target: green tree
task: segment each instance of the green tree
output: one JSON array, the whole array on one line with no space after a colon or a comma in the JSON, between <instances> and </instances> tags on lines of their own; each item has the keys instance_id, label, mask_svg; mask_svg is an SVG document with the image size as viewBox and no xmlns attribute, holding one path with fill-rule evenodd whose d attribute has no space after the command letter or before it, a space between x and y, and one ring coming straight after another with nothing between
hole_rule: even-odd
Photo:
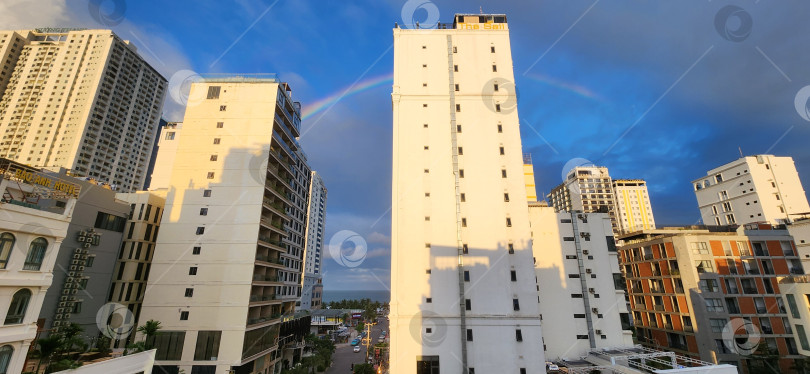
<instances>
[{"instance_id":1,"label":"green tree","mask_svg":"<svg viewBox=\"0 0 810 374\"><path fill-rule=\"evenodd\" d=\"M60 348L62 344L62 339L61 335L57 334L51 334L50 336L43 338L37 339L36 344L38 348L39 360L36 372L39 373L43 359L46 363L46 371L51 359L54 355Z\"/></svg>"},{"instance_id":2,"label":"green tree","mask_svg":"<svg viewBox=\"0 0 810 374\"><path fill-rule=\"evenodd\" d=\"M376 374L375 370L371 364L355 364L353 373L356 374Z\"/></svg>"},{"instance_id":3,"label":"green tree","mask_svg":"<svg viewBox=\"0 0 810 374\"><path fill-rule=\"evenodd\" d=\"M153 349L154 341L153 337L157 335L159 331L162 327L160 321L150 319L142 325L137 328L137 332L141 333L143 335L144 349L145 350Z\"/></svg>"}]
</instances>

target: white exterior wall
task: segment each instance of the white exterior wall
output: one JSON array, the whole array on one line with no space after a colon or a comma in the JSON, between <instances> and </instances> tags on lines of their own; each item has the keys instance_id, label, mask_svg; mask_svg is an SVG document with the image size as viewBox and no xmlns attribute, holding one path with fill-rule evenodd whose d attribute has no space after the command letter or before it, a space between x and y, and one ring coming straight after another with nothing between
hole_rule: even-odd
<instances>
[{"instance_id":1,"label":"white exterior wall","mask_svg":"<svg viewBox=\"0 0 810 374\"><path fill-rule=\"evenodd\" d=\"M161 137L158 141L158 150L149 188L150 191L168 188L171 182L171 175L179 143L180 138L182 134L182 123L168 123L161 132Z\"/></svg>"},{"instance_id":2,"label":"white exterior wall","mask_svg":"<svg viewBox=\"0 0 810 374\"><path fill-rule=\"evenodd\" d=\"M791 157L778 157L770 155L759 155L745 157L708 171L707 176L693 181L693 185L704 224L711 225L745 224L755 222L784 223L788 218L792 220L802 214L810 211L806 195ZM718 175L722 178L721 182L716 181ZM724 207L724 202L730 205Z\"/></svg>"},{"instance_id":3,"label":"white exterior wall","mask_svg":"<svg viewBox=\"0 0 810 374\"><path fill-rule=\"evenodd\" d=\"M631 331L622 330L620 313L628 314L624 290L614 287L613 274L620 274L617 252L609 252L607 239L613 240L610 218L605 214L585 214L587 223L580 218L575 218L579 233L590 233L590 240L586 241L580 236L581 253L577 251L575 241L565 240L574 237L573 221L571 213L555 213L552 207L530 206L529 210L534 244L533 248L542 320L545 355L548 359L578 359L594 348L619 347L629 347L633 344ZM592 334L595 343L592 348L589 339L577 338ZM588 298L590 310L586 310L584 297ZM586 271L580 271L579 264L580 259ZM571 294L581 294L584 298L573 298ZM581 282L584 278L586 285L584 291ZM579 319L574 315L586 316ZM593 312L594 307L599 313ZM590 324L587 315L591 318Z\"/></svg>"},{"instance_id":4,"label":"white exterior wall","mask_svg":"<svg viewBox=\"0 0 810 374\"><path fill-rule=\"evenodd\" d=\"M615 197L616 215L618 224L621 232L632 232L640 230L646 230L655 229L655 223L646 182L642 180L613 180L613 190Z\"/></svg>"},{"instance_id":5,"label":"white exterior wall","mask_svg":"<svg viewBox=\"0 0 810 374\"><path fill-rule=\"evenodd\" d=\"M788 231L794 240L797 252L803 268L807 272L810 268L810 219L802 220L796 221L787 226Z\"/></svg>"},{"instance_id":6,"label":"white exterior wall","mask_svg":"<svg viewBox=\"0 0 810 374\"><path fill-rule=\"evenodd\" d=\"M7 373L21 373L24 368L26 354L36 336L38 319L46 293L52 283L54 266L60 246L66 234L76 200L71 198L67 203L64 213L58 214L12 204L0 204L0 233L7 232L15 236L15 241L6 267L0 270L0 324L0 348L9 345L14 349L7 369ZM14 293L22 289L28 289L32 293L22 324L8 324L2 323L6 319ZM39 271L22 270L31 242L40 236L49 241L46 253ZM17 183L4 179L0 184L0 192L4 191L11 183L16 187Z\"/></svg>"},{"instance_id":7,"label":"white exterior wall","mask_svg":"<svg viewBox=\"0 0 810 374\"><path fill-rule=\"evenodd\" d=\"M319 297L314 299L313 291L319 292L316 286L320 284L319 280L322 279L321 270L323 249L327 191L321 176L315 170L311 174L311 181L309 191L306 234L305 238L304 273L301 295L300 306L296 309L307 310L320 307ZM314 300L316 305L312 305Z\"/></svg>"},{"instance_id":8,"label":"white exterior wall","mask_svg":"<svg viewBox=\"0 0 810 374\"><path fill-rule=\"evenodd\" d=\"M532 262L531 244L518 117L516 109L509 35L503 23L504 31L450 29L432 30L394 29L393 141L391 309L390 315L391 345L391 373L414 373L419 356L439 356L441 372L462 373L462 345L466 344L468 366L482 373L504 372L517 374L522 367L530 373L544 373L539 314ZM460 328L461 310L465 303L459 295L459 283L465 287L464 298L471 299L471 310L466 311L466 328L473 331L473 341L467 341ZM463 203L456 192L455 147L463 147L463 155L458 156L458 167L466 174L458 179L460 192L466 195ZM460 282L460 265L470 274L470 282ZM469 254L460 256L462 242L468 246ZM523 342L516 342L516 329L521 329ZM501 113L494 110L494 103L504 103ZM510 281L510 270L516 270L517 282ZM513 310L513 299L519 299L520 311ZM493 82L498 82L501 88L495 96ZM508 252L509 243L514 246L514 255ZM504 146L505 154L499 155L499 146ZM509 193L510 201L504 202L504 193ZM503 133L497 131L497 124L502 124ZM467 227L462 227L461 218L466 219ZM507 227L506 218L511 218L511 227ZM454 92L454 84L459 84L459 92ZM458 113L453 104L461 105ZM463 127L459 134L455 125ZM452 141L456 132L457 144Z\"/></svg>"}]
</instances>

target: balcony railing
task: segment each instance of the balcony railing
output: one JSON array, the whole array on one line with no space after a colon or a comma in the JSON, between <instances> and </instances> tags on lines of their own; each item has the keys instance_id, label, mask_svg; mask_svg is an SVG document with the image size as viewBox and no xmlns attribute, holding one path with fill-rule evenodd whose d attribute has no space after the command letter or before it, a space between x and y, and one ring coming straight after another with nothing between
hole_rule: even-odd
<instances>
[{"instance_id":1,"label":"balcony railing","mask_svg":"<svg viewBox=\"0 0 810 374\"><path fill-rule=\"evenodd\" d=\"M675 293L683 294L684 292L684 288L682 287L676 286L674 287Z\"/></svg>"},{"instance_id":2,"label":"balcony railing","mask_svg":"<svg viewBox=\"0 0 810 374\"><path fill-rule=\"evenodd\" d=\"M276 295L251 295L250 298L250 302L268 301L277 299Z\"/></svg>"},{"instance_id":3,"label":"balcony railing","mask_svg":"<svg viewBox=\"0 0 810 374\"><path fill-rule=\"evenodd\" d=\"M664 305L654 305L654 310L659 311L663 311L664 309Z\"/></svg>"},{"instance_id":4,"label":"balcony railing","mask_svg":"<svg viewBox=\"0 0 810 374\"><path fill-rule=\"evenodd\" d=\"M673 330L673 326L671 324L665 323L663 326L663 328L669 330Z\"/></svg>"},{"instance_id":5,"label":"balcony railing","mask_svg":"<svg viewBox=\"0 0 810 374\"><path fill-rule=\"evenodd\" d=\"M684 331L687 332L692 332L694 331L692 326L688 325L685 325L683 328Z\"/></svg>"}]
</instances>

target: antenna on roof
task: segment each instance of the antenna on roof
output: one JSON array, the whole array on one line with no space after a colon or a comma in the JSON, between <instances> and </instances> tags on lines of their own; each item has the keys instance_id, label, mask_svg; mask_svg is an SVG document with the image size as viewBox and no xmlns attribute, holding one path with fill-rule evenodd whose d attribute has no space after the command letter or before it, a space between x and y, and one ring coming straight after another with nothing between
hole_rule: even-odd
<instances>
[{"instance_id":1,"label":"antenna on roof","mask_svg":"<svg viewBox=\"0 0 810 374\"><path fill-rule=\"evenodd\" d=\"M479 7L480 14L484 15L482 14L484 14L483 11L482 6Z\"/></svg>"},{"instance_id":2,"label":"antenna on roof","mask_svg":"<svg viewBox=\"0 0 810 374\"><path fill-rule=\"evenodd\" d=\"M738 148L741 158L744 158L743 151L742 153L741 147L738 146Z\"/></svg>"}]
</instances>

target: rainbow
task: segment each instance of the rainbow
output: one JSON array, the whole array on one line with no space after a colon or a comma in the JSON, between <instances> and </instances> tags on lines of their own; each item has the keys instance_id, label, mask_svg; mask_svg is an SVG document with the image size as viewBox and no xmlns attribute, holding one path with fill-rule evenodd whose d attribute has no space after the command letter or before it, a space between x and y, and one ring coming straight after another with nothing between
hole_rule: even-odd
<instances>
[{"instance_id":1,"label":"rainbow","mask_svg":"<svg viewBox=\"0 0 810 374\"><path fill-rule=\"evenodd\" d=\"M526 77L532 80L547 84L554 87L573 93L586 98L603 102L607 101L604 97L590 90L589 88L572 83L567 82L544 75L535 73L527 74Z\"/></svg>"},{"instance_id":2,"label":"rainbow","mask_svg":"<svg viewBox=\"0 0 810 374\"><path fill-rule=\"evenodd\" d=\"M302 120L306 120L314 115L327 109L335 105L341 100L345 98L359 93L382 85L386 83L393 83L393 73L386 74L388 75L369 78L363 81L357 82L326 97L318 100L311 104L304 107L302 113Z\"/></svg>"}]
</instances>

